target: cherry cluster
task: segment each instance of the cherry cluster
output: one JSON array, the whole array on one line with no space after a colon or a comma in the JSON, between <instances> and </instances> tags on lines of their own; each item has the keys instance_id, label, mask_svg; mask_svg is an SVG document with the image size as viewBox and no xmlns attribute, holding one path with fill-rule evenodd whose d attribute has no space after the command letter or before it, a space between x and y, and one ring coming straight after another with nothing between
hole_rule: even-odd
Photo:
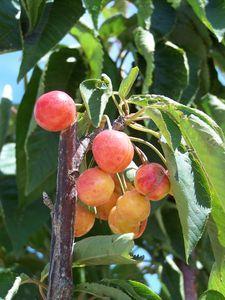
<instances>
[{"instance_id":1,"label":"cherry cluster","mask_svg":"<svg viewBox=\"0 0 225 300\"><path fill-rule=\"evenodd\" d=\"M147 162L141 165L138 169L133 183L125 179L123 173L132 161L134 156L134 148L128 135L122 132L111 129L100 132L94 139L92 147L93 156L97 166L86 170L80 175L77 181L77 189L79 201L76 205L76 212L74 228L74 234L76 238L84 235L92 229L96 218L107 221L112 232L118 234L133 232L136 239L143 234L151 208L151 201L162 200L170 191L170 182L168 177L168 173L161 164ZM61 131L72 125L76 121L77 117L76 107L73 99L63 92L59 91L52 91L41 96L36 102L34 110L34 116L37 123L46 130L53 131Z\"/></svg>"}]
</instances>

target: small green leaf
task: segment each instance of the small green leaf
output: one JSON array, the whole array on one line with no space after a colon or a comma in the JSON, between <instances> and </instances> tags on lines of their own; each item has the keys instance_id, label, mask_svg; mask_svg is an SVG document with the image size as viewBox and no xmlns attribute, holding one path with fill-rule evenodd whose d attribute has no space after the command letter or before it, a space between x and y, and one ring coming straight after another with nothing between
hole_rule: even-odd
<instances>
[{"instance_id":1,"label":"small green leaf","mask_svg":"<svg viewBox=\"0 0 225 300\"><path fill-rule=\"evenodd\" d=\"M76 287L75 292L78 292L90 294L98 298L98 299L102 299L109 300L109 299L116 300L120 299L121 300L132 300L132 298L127 295L127 294L120 290L100 283L81 283Z\"/></svg>"},{"instance_id":2,"label":"small green leaf","mask_svg":"<svg viewBox=\"0 0 225 300\"><path fill-rule=\"evenodd\" d=\"M212 289L210 290L205 291L202 295L201 293L199 300L225 300L225 297L219 292L215 290Z\"/></svg>"},{"instance_id":3,"label":"small green leaf","mask_svg":"<svg viewBox=\"0 0 225 300\"><path fill-rule=\"evenodd\" d=\"M104 279L100 282L108 285L109 285L122 290L131 297L136 300L142 300L146 299L153 300L160 300L161 298L150 289L150 288L143 284L136 281L130 281L132 280L127 281L118 279Z\"/></svg>"},{"instance_id":4,"label":"small green leaf","mask_svg":"<svg viewBox=\"0 0 225 300\"><path fill-rule=\"evenodd\" d=\"M120 85L119 90L119 96L122 98L120 99L125 99L126 97L129 93L138 75L139 70L138 67L135 67L131 69L127 77L123 79L123 80Z\"/></svg>"},{"instance_id":5,"label":"small green leaf","mask_svg":"<svg viewBox=\"0 0 225 300\"><path fill-rule=\"evenodd\" d=\"M0 151L1 153L1 149L4 144L6 136L9 123L10 116L11 102L9 99L2 97L4 98L0 99Z\"/></svg>"},{"instance_id":6,"label":"small green leaf","mask_svg":"<svg viewBox=\"0 0 225 300\"><path fill-rule=\"evenodd\" d=\"M128 282L131 284L138 295L143 297L143 299L150 300L161 300L161 298L156 294L148 287L142 283L135 281L129 280Z\"/></svg>"},{"instance_id":7,"label":"small green leaf","mask_svg":"<svg viewBox=\"0 0 225 300\"><path fill-rule=\"evenodd\" d=\"M134 246L133 238L133 234L125 234L123 235L113 235L95 236L87 238L75 243L74 250L74 262L73 266L94 265L124 264L132 264L137 263L130 254L132 249Z\"/></svg>"},{"instance_id":8,"label":"small green leaf","mask_svg":"<svg viewBox=\"0 0 225 300\"><path fill-rule=\"evenodd\" d=\"M104 74L103 74L101 79L92 79L83 81L80 85L80 91L89 117L94 127L98 127L99 126L101 121L107 104L110 96L112 95L112 85L110 80L109 77Z\"/></svg>"},{"instance_id":9,"label":"small green leaf","mask_svg":"<svg viewBox=\"0 0 225 300\"><path fill-rule=\"evenodd\" d=\"M154 67L154 58L153 53L155 50L155 43L153 35L148 31L140 27L138 27L135 31L134 33L135 43L137 47L138 51L144 58L146 62L146 72L142 91L143 93L147 93L152 83L152 75Z\"/></svg>"}]
</instances>

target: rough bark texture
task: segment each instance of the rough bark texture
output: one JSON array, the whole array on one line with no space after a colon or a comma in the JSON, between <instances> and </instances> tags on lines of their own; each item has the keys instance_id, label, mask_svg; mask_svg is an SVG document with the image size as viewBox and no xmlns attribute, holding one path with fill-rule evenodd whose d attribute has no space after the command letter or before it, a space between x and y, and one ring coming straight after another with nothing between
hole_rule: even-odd
<instances>
[{"instance_id":1,"label":"rough bark texture","mask_svg":"<svg viewBox=\"0 0 225 300\"><path fill-rule=\"evenodd\" d=\"M193 267L188 265L181 260L178 260L177 258L176 262L181 271L183 275L184 285L185 296L185 300L197 300L197 296L196 279L196 269Z\"/></svg>"},{"instance_id":2,"label":"rough bark texture","mask_svg":"<svg viewBox=\"0 0 225 300\"><path fill-rule=\"evenodd\" d=\"M68 300L72 298L73 281L72 274L72 262L73 232L73 227L75 210L76 190L75 184L76 174L73 168L73 158L77 150L78 144L76 138L76 123L73 126L62 132L60 136L58 166L56 199L52 215L52 229L51 250L50 261L49 282L47 298L49 300Z\"/></svg>"},{"instance_id":3,"label":"rough bark texture","mask_svg":"<svg viewBox=\"0 0 225 300\"><path fill-rule=\"evenodd\" d=\"M77 124L74 124L73 126L62 132L60 136L58 166L56 199L52 213L52 228L51 247L50 262L49 281L47 297L48 300L70 300L72 297L73 286L72 269L72 254L74 238L74 232L73 228L75 211L75 205L77 196L76 187L76 180L79 175L79 167L83 159L85 154L89 149L94 138L102 129L97 129L92 133L84 138L82 141L78 142L76 132ZM120 117L113 122L113 129L118 130L124 130L124 119Z\"/></svg>"}]
</instances>

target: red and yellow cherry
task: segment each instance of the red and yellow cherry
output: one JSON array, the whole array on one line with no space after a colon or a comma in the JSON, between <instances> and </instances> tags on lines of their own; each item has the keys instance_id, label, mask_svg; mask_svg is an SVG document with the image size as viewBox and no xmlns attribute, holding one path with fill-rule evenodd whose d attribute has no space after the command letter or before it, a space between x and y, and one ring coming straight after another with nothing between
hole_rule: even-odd
<instances>
[{"instance_id":1,"label":"red and yellow cherry","mask_svg":"<svg viewBox=\"0 0 225 300\"><path fill-rule=\"evenodd\" d=\"M104 204L97 207L97 217L102 220L108 220L109 215L112 208L115 206L118 199L120 195L115 192L114 191L110 199Z\"/></svg>"},{"instance_id":2,"label":"red and yellow cherry","mask_svg":"<svg viewBox=\"0 0 225 300\"><path fill-rule=\"evenodd\" d=\"M86 170L80 175L77 181L77 190L79 199L86 204L90 206L99 206L105 203L109 200L113 193L115 185L113 180L111 176L98 168L99 167L95 167Z\"/></svg>"},{"instance_id":3,"label":"red and yellow cherry","mask_svg":"<svg viewBox=\"0 0 225 300\"><path fill-rule=\"evenodd\" d=\"M114 174L115 173L122 172L131 162L133 158L134 154L134 149L132 144L127 134L114 130L104 130L95 137L93 143L92 150L94 158L99 167L106 172Z\"/></svg>"},{"instance_id":4,"label":"red and yellow cherry","mask_svg":"<svg viewBox=\"0 0 225 300\"><path fill-rule=\"evenodd\" d=\"M93 226L95 221L95 217L94 213L90 212L87 207L84 206L78 203L76 205L76 210L74 228L74 236L76 237L80 237L84 235L90 231Z\"/></svg>"},{"instance_id":5,"label":"red and yellow cherry","mask_svg":"<svg viewBox=\"0 0 225 300\"><path fill-rule=\"evenodd\" d=\"M118 211L116 206L111 209L108 219L108 222L109 226L113 233L118 234L128 233L133 232L135 236L137 233L138 235L140 224L140 222L136 221L130 221L128 217L126 215L122 215L118 214Z\"/></svg>"},{"instance_id":6,"label":"red and yellow cherry","mask_svg":"<svg viewBox=\"0 0 225 300\"><path fill-rule=\"evenodd\" d=\"M148 217L150 213L150 201L146 200L144 196L140 194L135 190L130 190L132 191L128 191L117 200L117 205L116 203L117 210L119 215L123 216L127 216L125 217L132 222L138 222L143 221L148 218Z\"/></svg>"},{"instance_id":7,"label":"red and yellow cherry","mask_svg":"<svg viewBox=\"0 0 225 300\"><path fill-rule=\"evenodd\" d=\"M170 182L168 177L167 172L160 164L154 163L148 163L150 164L145 164L139 167L136 174L134 182L136 190L140 193L147 196L148 199L151 200L155 201L160 200L166 196L170 191Z\"/></svg>"},{"instance_id":8,"label":"red and yellow cherry","mask_svg":"<svg viewBox=\"0 0 225 300\"><path fill-rule=\"evenodd\" d=\"M34 111L34 116L36 121L39 126L46 130L51 131L61 131L67 128L74 123L75 123L77 116L76 108L75 104L73 100L69 95L62 91L51 91L40 96L37 100L35 104Z\"/></svg>"}]
</instances>

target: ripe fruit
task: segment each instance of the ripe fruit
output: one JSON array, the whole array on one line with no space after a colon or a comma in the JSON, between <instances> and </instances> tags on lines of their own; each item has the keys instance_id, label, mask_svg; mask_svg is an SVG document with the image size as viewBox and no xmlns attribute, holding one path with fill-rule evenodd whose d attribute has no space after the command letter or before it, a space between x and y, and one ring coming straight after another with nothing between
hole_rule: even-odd
<instances>
[{"instance_id":1,"label":"ripe fruit","mask_svg":"<svg viewBox=\"0 0 225 300\"><path fill-rule=\"evenodd\" d=\"M108 217L112 208L116 205L117 199L119 198L120 194L118 194L115 192L114 191L110 199L104 204L97 207L97 217L102 220L108 220Z\"/></svg>"},{"instance_id":2,"label":"ripe fruit","mask_svg":"<svg viewBox=\"0 0 225 300\"><path fill-rule=\"evenodd\" d=\"M97 167L93 168L91 168L84 171L79 177L77 181L77 190L79 199L86 204L90 206L98 206L103 204L109 201L110 197L111 197L115 187L114 182L110 175L104 172Z\"/></svg>"},{"instance_id":3,"label":"ripe fruit","mask_svg":"<svg viewBox=\"0 0 225 300\"><path fill-rule=\"evenodd\" d=\"M135 190L131 190L133 191L128 191L117 200L117 205L116 205L118 212L119 215L124 216L129 220L135 222L140 221L138 222L143 221L148 218L148 217L150 213L150 201L146 200L144 196L140 194Z\"/></svg>"},{"instance_id":4,"label":"ripe fruit","mask_svg":"<svg viewBox=\"0 0 225 300\"><path fill-rule=\"evenodd\" d=\"M129 138L125 133L114 130L104 130L95 137L93 142L92 151L96 162L100 168L106 172L111 173L117 173L122 171L129 165L133 158L134 154L134 149L132 144Z\"/></svg>"},{"instance_id":5,"label":"ripe fruit","mask_svg":"<svg viewBox=\"0 0 225 300\"><path fill-rule=\"evenodd\" d=\"M73 100L69 95L64 92L60 91L52 91L42 95L42 96L38 98L35 104L34 111L34 116L36 121L39 126L46 130L51 131L61 131L67 128L75 122L77 117L76 108L75 104Z\"/></svg>"},{"instance_id":6,"label":"ripe fruit","mask_svg":"<svg viewBox=\"0 0 225 300\"><path fill-rule=\"evenodd\" d=\"M121 215L119 214L116 206L112 208L109 215L108 222L109 226L113 233L120 234L132 232L136 235L139 232L140 222L136 221L130 221L128 217L125 215Z\"/></svg>"},{"instance_id":7,"label":"ripe fruit","mask_svg":"<svg viewBox=\"0 0 225 300\"><path fill-rule=\"evenodd\" d=\"M163 198L169 193L170 189L170 184L167 172L160 164L154 163L148 163L150 164L143 165L138 169L135 178L135 182L134 180L136 190L140 193L147 196L149 200L159 200Z\"/></svg>"},{"instance_id":8,"label":"ripe fruit","mask_svg":"<svg viewBox=\"0 0 225 300\"><path fill-rule=\"evenodd\" d=\"M74 235L75 237L79 237L84 235L88 232L90 231L93 226L95 221L95 217L94 213L90 212L87 208L82 205L78 203L77 203L76 207L76 211L74 227Z\"/></svg>"}]
</instances>

